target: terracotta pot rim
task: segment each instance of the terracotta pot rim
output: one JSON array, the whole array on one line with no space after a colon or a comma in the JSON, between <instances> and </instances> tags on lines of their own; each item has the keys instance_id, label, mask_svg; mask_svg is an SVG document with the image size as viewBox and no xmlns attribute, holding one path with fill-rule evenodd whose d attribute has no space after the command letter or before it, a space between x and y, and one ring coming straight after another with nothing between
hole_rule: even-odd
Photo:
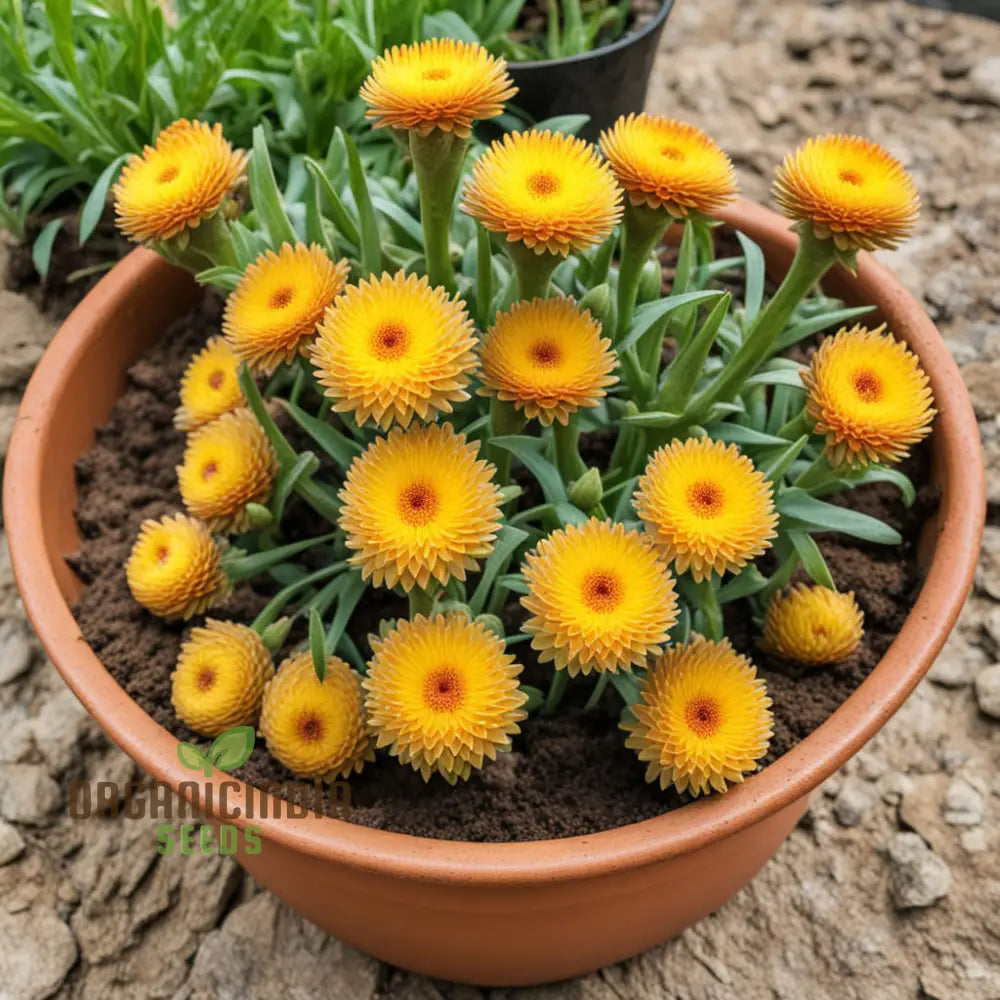
<instances>
[{"instance_id":1,"label":"terracotta pot rim","mask_svg":"<svg viewBox=\"0 0 1000 1000\"><path fill-rule=\"evenodd\" d=\"M306 854L360 869L409 879L473 885L536 884L583 878L653 863L736 833L808 794L868 741L899 707L932 663L957 617L973 579L985 515L985 482L977 425L967 391L953 359L921 306L871 256L860 254L857 282L868 297L906 315L905 329L896 330L914 346L930 376L939 411L935 429L943 482L961 483L961 489L948 489L942 503L940 538L920 594L897 637L871 675L826 722L784 756L725 795L702 800L652 819L586 836L508 844L447 841L376 830L332 818L233 820L239 825L255 824L267 838ZM46 445L50 409L103 313L132 282L151 283L166 266L152 252L137 249L111 270L64 323L42 358L25 392L9 449L5 473L3 510L14 572L27 614L54 664L81 701L119 746L155 777L176 788L180 782L209 783L179 765L175 750L177 741L125 694L83 639L47 555L39 498L44 494L41 457ZM724 222L793 246L787 221L769 210L741 199L721 214ZM229 804L245 805L246 786L241 781Z\"/></svg>"}]
</instances>

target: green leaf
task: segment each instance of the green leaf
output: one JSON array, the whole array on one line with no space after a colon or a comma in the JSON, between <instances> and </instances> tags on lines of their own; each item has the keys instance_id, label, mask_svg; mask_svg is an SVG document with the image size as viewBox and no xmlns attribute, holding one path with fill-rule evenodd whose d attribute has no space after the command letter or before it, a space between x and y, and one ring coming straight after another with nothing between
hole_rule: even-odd
<instances>
[{"instance_id":1,"label":"green leaf","mask_svg":"<svg viewBox=\"0 0 1000 1000\"><path fill-rule=\"evenodd\" d=\"M50 220L41 230L32 247L32 260L37 271L43 279L47 277L54 243L57 235L65 220L61 217Z\"/></svg>"},{"instance_id":2,"label":"green leaf","mask_svg":"<svg viewBox=\"0 0 1000 1000\"><path fill-rule=\"evenodd\" d=\"M815 583L833 590L837 589L829 569L814 539L805 531L792 530L786 534L799 556L803 568L809 576Z\"/></svg>"},{"instance_id":3,"label":"green leaf","mask_svg":"<svg viewBox=\"0 0 1000 1000\"><path fill-rule=\"evenodd\" d=\"M325 422L311 415L290 401L279 399L278 401L301 429L305 431L316 443L337 465L341 469L346 471L350 465L363 451L361 445L350 439Z\"/></svg>"},{"instance_id":4,"label":"green leaf","mask_svg":"<svg viewBox=\"0 0 1000 1000\"><path fill-rule=\"evenodd\" d=\"M630 519L633 511L633 496L640 477L636 476L624 483L612 516L614 521L619 522L623 522Z\"/></svg>"},{"instance_id":5,"label":"green leaf","mask_svg":"<svg viewBox=\"0 0 1000 1000\"><path fill-rule=\"evenodd\" d=\"M381 246L376 217L363 167L354 141L347 133L340 131L346 149L349 168L349 183L358 211L360 222L360 234L361 274L357 277L366 277L372 274L378 275L382 269Z\"/></svg>"},{"instance_id":6,"label":"green leaf","mask_svg":"<svg viewBox=\"0 0 1000 1000\"><path fill-rule=\"evenodd\" d=\"M484 610L487 597L497 577L505 572L517 547L529 538L529 533L513 526L506 524L501 526L493 550L485 562L480 580L468 603L473 615L478 615Z\"/></svg>"},{"instance_id":7,"label":"green leaf","mask_svg":"<svg viewBox=\"0 0 1000 1000\"><path fill-rule=\"evenodd\" d=\"M246 725L228 729L217 737L212 744L209 753L213 764L220 769L228 771L241 766L247 762L252 754L255 742L255 729L251 726Z\"/></svg>"},{"instance_id":8,"label":"green leaf","mask_svg":"<svg viewBox=\"0 0 1000 1000\"><path fill-rule=\"evenodd\" d=\"M590 116L585 114L568 114L548 118L541 121L532 126L533 131L547 131L560 133L566 135L576 135L590 120Z\"/></svg>"},{"instance_id":9,"label":"green leaf","mask_svg":"<svg viewBox=\"0 0 1000 1000\"><path fill-rule=\"evenodd\" d=\"M312 452L304 452L299 455L296 461L292 466L281 470L274 487L271 504L274 520L280 526L286 505L300 479L306 476L310 476L319 468L319 463L315 456Z\"/></svg>"},{"instance_id":10,"label":"green leaf","mask_svg":"<svg viewBox=\"0 0 1000 1000\"><path fill-rule=\"evenodd\" d=\"M908 507L912 506L916 499L916 489L911 480L904 474L896 469L874 466L869 466L863 474L856 478L849 479L845 482L850 488L870 483L884 482L893 484L900 489L904 504Z\"/></svg>"},{"instance_id":11,"label":"green leaf","mask_svg":"<svg viewBox=\"0 0 1000 1000\"><path fill-rule=\"evenodd\" d=\"M193 744L185 742L179 742L177 746L177 755L179 760L184 767L193 771L211 770L211 761L198 747Z\"/></svg>"},{"instance_id":12,"label":"green leaf","mask_svg":"<svg viewBox=\"0 0 1000 1000\"><path fill-rule=\"evenodd\" d=\"M327 658L325 642L325 631L320 614L315 607L311 607L309 613L309 647L315 673L320 682L324 681L326 673L326 662Z\"/></svg>"},{"instance_id":13,"label":"green leaf","mask_svg":"<svg viewBox=\"0 0 1000 1000\"><path fill-rule=\"evenodd\" d=\"M362 577L360 570L352 570L344 579L339 593L337 608L325 638L326 648L332 651L336 650L340 643L347 625L355 609L367 590L367 586Z\"/></svg>"},{"instance_id":14,"label":"green leaf","mask_svg":"<svg viewBox=\"0 0 1000 1000\"><path fill-rule=\"evenodd\" d=\"M236 287L243 275L243 271L239 268L227 266L218 266L205 269L195 274L195 280L202 285L215 287L227 292L232 291Z\"/></svg>"},{"instance_id":15,"label":"green leaf","mask_svg":"<svg viewBox=\"0 0 1000 1000\"><path fill-rule=\"evenodd\" d=\"M476 44L480 42L479 36L458 14L451 10L444 10L425 16L423 22L423 39L444 38L452 38L465 42Z\"/></svg>"},{"instance_id":16,"label":"green leaf","mask_svg":"<svg viewBox=\"0 0 1000 1000\"><path fill-rule=\"evenodd\" d=\"M493 438L490 443L511 452L531 473L538 482L547 500L555 506L568 500L564 483L556 467L536 451L542 440L526 436L510 435Z\"/></svg>"},{"instance_id":17,"label":"green leaf","mask_svg":"<svg viewBox=\"0 0 1000 1000\"><path fill-rule=\"evenodd\" d=\"M773 354L778 354L804 339L831 326L842 324L871 312L876 307L872 306L861 306L840 309L822 313L789 327L779 335L772 349Z\"/></svg>"},{"instance_id":18,"label":"green leaf","mask_svg":"<svg viewBox=\"0 0 1000 1000\"><path fill-rule=\"evenodd\" d=\"M296 234L285 211L272 167L263 126L259 125L253 129L253 151L248 170L249 189L254 209L268 235L271 248L276 250L283 243L295 245L297 241Z\"/></svg>"},{"instance_id":19,"label":"green leaf","mask_svg":"<svg viewBox=\"0 0 1000 1000\"><path fill-rule=\"evenodd\" d=\"M91 190L83 206L80 215L78 242L81 246L88 240L99 222L105 210L109 190L116 179L122 166L128 158L126 154L122 154L112 161L101 173Z\"/></svg>"},{"instance_id":20,"label":"green leaf","mask_svg":"<svg viewBox=\"0 0 1000 1000\"><path fill-rule=\"evenodd\" d=\"M719 589L717 599L720 604L727 603L756 594L766 586L767 580L753 564L749 564L737 575L731 579Z\"/></svg>"},{"instance_id":21,"label":"green leaf","mask_svg":"<svg viewBox=\"0 0 1000 1000\"><path fill-rule=\"evenodd\" d=\"M787 445L785 449L766 462L758 466L760 472L773 483L778 483L805 447L809 439L809 435L803 435L795 441Z\"/></svg>"},{"instance_id":22,"label":"green leaf","mask_svg":"<svg viewBox=\"0 0 1000 1000\"><path fill-rule=\"evenodd\" d=\"M657 398L658 404L680 410L686 406L699 379L703 374L705 363L723 322L728 313L732 300L731 295L725 293L713 307L700 330L681 349L669 367Z\"/></svg>"},{"instance_id":23,"label":"green leaf","mask_svg":"<svg viewBox=\"0 0 1000 1000\"><path fill-rule=\"evenodd\" d=\"M229 556L232 550L223 557L222 567L231 581L236 582L258 575L304 551L331 541L337 536L337 531L325 535L295 542L249 555L241 554Z\"/></svg>"},{"instance_id":24,"label":"green leaf","mask_svg":"<svg viewBox=\"0 0 1000 1000\"><path fill-rule=\"evenodd\" d=\"M705 428L709 436L715 440L742 445L765 447L779 446L784 449L788 447L789 442L784 438L762 432L751 427L733 423L728 421L706 424Z\"/></svg>"},{"instance_id":25,"label":"green leaf","mask_svg":"<svg viewBox=\"0 0 1000 1000\"><path fill-rule=\"evenodd\" d=\"M630 671L616 671L609 674L612 684L628 708L636 704L640 698L640 686L638 678Z\"/></svg>"},{"instance_id":26,"label":"green leaf","mask_svg":"<svg viewBox=\"0 0 1000 1000\"><path fill-rule=\"evenodd\" d=\"M690 304L717 298L724 293L718 290L706 290L683 293L675 296L670 296L639 306L635 311L632 322L627 334L616 347L616 351L620 354L636 344L653 325L664 316L675 310Z\"/></svg>"},{"instance_id":27,"label":"green leaf","mask_svg":"<svg viewBox=\"0 0 1000 1000\"><path fill-rule=\"evenodd\" d=\"M481 226L477 226L476 263L476 293L477 319L481 330L488 330L494 318L494 314L492 306L494 289L493 259L489 232Z\"/></svg>"},{"instance_id":28,"label":"green leaf","mask_svg":"<svg viewBox=\"0 0 1000 1000\"><path fill-rule=\"evenodd\" d=\"M745 290L744 311L746 326L750 326L758 315L763 299L765 279L765 262L763 253L758 245L741 232L737 230L736 234L744 252L745 262Z\"/></svg>"},{"instance_id":29,"label":"green leaf","mask_svg":"<svg viewBox=\"0 0 1000 1000\"><path fill-rule=\"evenodd\" d=\"M344 203L334 188L320 163L309 157L305 157L303 162L306 168L312 176L318 192L325 197L329 204L328 209L331 218L338 231L344 236L347 241L356 247L360 246L360 234Z\"/></svg>"},{"instance_id":30,"label":"green leaf","mask_svg":"<svg viewBox=\"0 0 1000 1000\"><path fill-rule=\"evenodd\" d=\"M903 537L895 530L874 517L818 500L799 488L789 488L778 497L777 507L782 516L796 519L815 531L835 531L878 544L895 545L901 544Z\"/></svg>"},{"instance_id":31,"label":"green leaf","mask_svg":"<svg viewBox=\"0 0 1000 1000\"><path fill-rule=\"evenodd\" d=\"M784 369L768 371L758 372L745 380L744 386L761 385L787 386L799 389L804 388L798 370Z\"/></svg>"},{"instance_id":32,"label":"green leaf","mask_svg":"<svg viewBox=\"0 0 1000 1000\"><path fill-rule=\"evenodd\" d=\"M683 414L670 412L655 411L635 414L624 415L620 422L636 426L664 429L674 426L683 418Z\"/></svg>"},{"instance_id":33,"label":"green leaf","mask_svg":"<svg viewBox=\"0 0 1000 1000\"><path fill-rule=\"evenodd\" d=\"M545 693L538 688L527 685L521 685L520 690L527 696L527 700L522 707L529 715L541 707L545 700Z\"/></svg>"}]
</instances>

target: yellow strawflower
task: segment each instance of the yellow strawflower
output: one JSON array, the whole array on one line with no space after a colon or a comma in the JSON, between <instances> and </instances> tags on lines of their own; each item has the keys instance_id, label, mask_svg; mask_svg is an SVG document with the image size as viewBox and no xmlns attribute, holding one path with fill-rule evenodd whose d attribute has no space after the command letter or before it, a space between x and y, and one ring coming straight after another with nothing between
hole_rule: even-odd
<instances>
[{"instance_id":1,"label":"yellow strawflower","mask_svg":"<svg viewBox=\"0 0 1000 1000\"><path fill-rule=\"evenodd\" d=\"M796 150L788 154L776 174L773 191L785 215L810 224L818 238L832 238L841 250L893 249L912 232L919 214L919 200L913 180L899 162L877 144L861 137L846 135L829 135L809 139Z\"/></svg>"},{"instance_id":2,"label":"yellow strawflower","mask_svg":"<svg viewBox=\"0 0 1000 1000\"><path fill-rule=\"evenodd\" d=\"M213 738L232 727L255 724L259 710L265 685L274 673L271 657L257 633L247 626L232 622L207 619L203 627L194 628L183 645L171 678L172 685L171 702L179 719L198 733Z\"/></svg>"},{"instance_id":3,"label":"yellow strawflower","mask_svg":"<svg viewBox=\"0 0 1000 1000\"><path fill-rule=\"evenodd\" d=\"M735 446L703 438L671 442L652 455L636 491L635 507L647 531L679 574L689 570L696 581L706 580L714 573L737 572L770 547L777 522L770 483Z\"/></svg>"},{"instance_id":4,"label":"yellow strawflower","mask_svg":"<svg viewBox=\"0 0 1000 1000\"><path fill-rule=\"evenodd\" d=\"M601 160L593 146L576 137L553 132L532 130L508 134L493 143L474 164L472 178L465 188L462 209L491 231L505 234L509 242L520 242L539 253L547 252L567 256L570 250L584 250L605 240L622 215L622 193L608 165Z\"/></svg>"},{"instance_id":5,"label":"yellow strawflower","mask_svg":"<svg viewBox=\"0 0 1000 1000\"><path fill-rule=\"evenodd\" d=\"M895 340L882 326L872 331L857 325L822 341L801 378L807 390L807 412L815 423L815 431L826 436L826 453L832 465L864 466L871 462L891 464L905 459L911 446L929 435L935 411L927 377L918 360L903 343Z\"/></svg>"},{"instance_id":6,"label":"yellow strawflower","mask_svg":"<svg viewBox=\"0 0 1000 1000\"><path fill-rule=\"evenodd\" d=\"M216 336L209 339L204 348L192 358L181 379L180 392L180 405L175 414L174 426L183 431L189 431L245 404L245 400L238 382L238 359L223 337Z\"/></svg>"},{"instance_id":7,"label":"yellow strawflower","mask_svg":"<svg viewBox=\"0 0 1000 1000\"><path fill-rule=\"evenodd\" d=\"M457 613L429 618L419 615L411 622L403 620L383 639L372 637L373 658L363 683L369 723L380 748L385 747L404 764L409 764L427 780L435 771L453 784L512 746L510 736L520 731L518 723L527 716L523 708L526 697L517 684L521 668L506 651L504 641L479 623Z\"/></svg>"},{"instance_id":8,"label":"yellow strawflower","mask_svg":"<svg viewBox=\"0 0 1000 1000\"><path fill-rule=\"evenodd\" d=\"M255 372L270 374L279 364L289 362L304 351L327 307L345 287L350 272L346 260L334 262L320 246L284 243L277 252L265 251L247 269L226 302L223 320L223 332L234 353Z\"/></svg>"},{"instance_id":9,"label":"yellow strawflower","mask_svg":"<svg viewBox=\"0 0 1000 1000\"><path fill-rule=\"evenodd\" d=\"M461 299L449 297L443 288L430 286L426 278L399 272L394 275L384 274L348 288L328 310L310 352L317 376L338 412L351 412L359 425L370 419L385 430L394 422L406 427L414 416L422 420L433 419L437 413L450 413L453 404L470 398L466 388L477 365L475 330Z\"/></svg>"},{"instance_id":10,"label":"yellow strawflower","mask_svg":"<svg viewBox=\"0 0 1000 1000\"><path fill-rule=\"evenodd\" d=\"M366 730L360 679L347 663L335 656L327 657L324 681L318 681L310 652L304 652L285 660L265 688L259 730L271 755L298 777L331 781L361 771L365 762L375 759L372 741Z\"/></svg>"},{"instance_id":11,"label":"yellow strawflower","mask_svg":"<svg viewBox=\"0 0 1000 1000\"><path fill-rule=\"evenodd\" d=\"M223 136L221 126L183 120L174 122L160 133L152 147L146 146L142 154L130 157L112 191L118 229L135 242L164 241L200 224L202 220L216 213L232 190L244 176L247 159L246 152L233 150Z\"/></svg>"},{"instance_id":12,"label":"yellow strawflower","mask_svg":"<svg viewBox=\"0 0 1000 1000\"><path fill-rule=\"evenodd\" d=\"M640 760L647 763L646 780L696 796L712 791L725 792L728 784L741 782L745 773L755 771L759 760L765 756L772 733L771 700L751 661L734 651L728 641L716 643L697 636L687 645L670 647L640 683L640 698L632 709L634 720L622 722L622 728L630 734L625 745L637 751Z\"/></svg>"},{"instance_id":13,"label":"yellow strawflower","mask_svg":"<svg viewBox=\"0 0 1000 1000\"><path fill-rule=\"evenodd\" d=\"M221 566L221 553L207 527L201 522L180 513L155 520L144 520L125 566L126 577L131 593L138 603L156 615L169 619L187 619L206 610L224 597L229 591L229 582Z\"/></svg>"},{"instance_id":14,"label":"yellow strawflower","mask_svg":"<svg viewBox=\"0 0 1000 1000\"><path fill-rule=\"evenodd\" d=\"M188 437L182 465L177 468L179 489L185 506L192 515L206 522L215 531L244 531L248 525L245 507L249 503L264 503L270 497L278 467L277 457L261 425L248 409L242 408L227 413L193 431Z\"/></svg>"},{"instance_id":15,"label":"yellow strawflower","mask_svg":"<svg viewBox=\"0 0 1000 1000\"><path fill-rule=\"evenodd\" d=\"M567 669L570 675L617 671L645 665L650 656L659 655L677 618L677 601L672 574L643 534L626 530L622 524L590 518L583 526L571 525L544 538L525 559L521 570L529 592L520 601L530 615L522 630L533 636L532 644L541 662L553 661L556 669Z\"/></svg>"},{"instance_id":16,"label":"yellow strawflower","mask_svg":"<svg viewBox=\"0 0 1000 1000\"><path fill-rule=\"evenodd\" d=\"M482 366L480 395L494 395L523 411L527 419L537 417L544 426L556 421L566 425L571 414L581 408L596 407L606 395L606 389L617 381L611 373L617 361L609 339L601 336L601 326L588 311L580 311L573 299L554 297L515 304L509 311L499 314L484 339L480 350Z\"/></svg>"},{"instance_id":17,"label":"yellow strawflower","mask_svg":"<svg viewBox=\"0 0 1000 1000\"><path fill-rule=\"evenodd\" d=\"M377 127L386 126L398 129L415 129L425 136L435 129L467 137L475 121L495 117L502 112L504 103L517 93L502 58L491 56L483 46L447 38L434 38L420 43L393 47L375 60L360 92L361 99L369 106L365 116Z\"/></svg>"},{"instance_id":18,"label":"yellow strawflower","mask_svg":"<svg viewBox=\"0 0 1000 1000\"><path fill-rule=\"evenodd\" d=\"M846 659L858 648L863 634L863 614L852 593L841 593L822 586L799 584L771 598L766 609L760 646L766 651L792 661L811 666L834 663Z\"/></svg>"},{"instance_id":19,"label":"yellow strawflower","mask_svg":"<svg viewBox=\"0 0 1000 1000\"><path fill-rule=\"evenodd\" d=\"M737 192L734 171L730 159L708 135L692 125L665 117L641 113L620 117L611 128L601 134L600 147L633 204L663 209L675 218L683 218L693 212L709 215L717 211L734 198Z\"/></svg>"},{"instance_id":20,"label":"yellow strawflower","mask_svg":"<svg viewBox=\"0 0 1000 1000\"><path fill-rule=\"evenodd\" d=\"M476 570L478 560L492 552L501 519L499 488L493 480L494 467L478 457L479 448L447 424L392 430L387 438L379 439L352 463L340 496L343 503L340 520L348 548L355 550L350 563L361 567L363 576L378 586L426 587L432 579L444 585L452 576L464 581L467 570Z\"/></svg>"}]
</instances>

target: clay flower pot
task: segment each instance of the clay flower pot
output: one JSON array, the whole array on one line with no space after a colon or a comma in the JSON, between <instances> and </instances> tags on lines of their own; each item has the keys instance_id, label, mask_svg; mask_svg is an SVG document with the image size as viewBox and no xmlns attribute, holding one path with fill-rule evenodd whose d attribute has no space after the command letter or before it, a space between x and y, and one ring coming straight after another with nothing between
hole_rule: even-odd
<instances>
[{"instance_id":1,"label":"clay flower pot","mask_svg":"<svg viewBox=\"0 0 1000 1000\"><path fill-rule=\"evenodd\" d=\"M932 439L934 474L943 491L938 519L926 532L927 577L916 604L879 666L829 720L786 755L724 796L712 796L648 821L582 837L514 844L456 843L377 831L332 818L254 819L264 838L261 853L239 859L260 883L337 938L396 965L442 978L484 984L527 984L567 977L625 958L676 934L722 905L770 859L802 815L812 791L864 745L898 708L932 663L954 623L972 580L984 517L984 480L978 431L968 395L953 361L928 317L886 270L862 253L856 279L843 271L830 277L829 291L852 302L875 303L892 330L908 342L928 372L940 412ZM125 370L197 297L193 281L149 252L138 249L111 271L68 319L43 357L25 395L7 461L3 506L14 568L27 613L53 662L85 706L116 742L150 774L174 787L196 776L178 763L175 738L143 712L116 683L83 640L69 607L80 586L62 558L77 549L73 460L85 450L122 389ZM759 243L777 272L788 266L796 241L785 220L761 207L738 201L724 217ZM228 809L244 807L251 790L238 782Z\"/></svg>"}]
</instances>

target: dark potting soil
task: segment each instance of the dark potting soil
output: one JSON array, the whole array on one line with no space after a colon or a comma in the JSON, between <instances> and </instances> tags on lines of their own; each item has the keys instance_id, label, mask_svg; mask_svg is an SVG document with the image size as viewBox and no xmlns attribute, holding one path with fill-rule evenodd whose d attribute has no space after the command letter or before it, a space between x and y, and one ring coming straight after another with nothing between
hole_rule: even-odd
<instances>
[{"instance_id":1,"label":"dark potting soil","mask_svg":"<svg viewBox=\"0 0 1000 1000\"><path fill-rule=\"evenodd\" d=\"M181 740L208 743L176 720L170 702L170 675L186 628L161 621L140 608L128 592L123 567L141 520L181 509L174 471L182 456L183 440L172 424L179 378L190 357L219 326L219 300L209 297L198 311L176 325L129 373L127 388L93 447L78 462L78 520L83 542L72 564L88 586L74 611L86 639L115 678L146 712ZM584 713L582 706L593 680L574 683L556 718L532 717L524 722L513 750L454 788L436 776L426 785L418 774L384 754L351 781L352 821L372 827L446 839L477 841L524 841L586 834L649 818L681 805L682 797L644 783L644 769L617 729L619 707L610 688L598 709ZM862 544L829 534L817 540L840 588L853 591L866 616L864 645L847 662L808 671L759 652L746 608L731 608L725 625L734 645L753 659L768 682L776 729L765 764L781 756L828 718L874 668L898 632L920 588L914 545L922 523L937 505L936 491L927 484L926 450L920 448L904 470L920 485L917 504L907 510L895 489L885 484L862 487L838 501L887 521L902 533L906 542L899 549ZM405 608L401 599L376 591L352 622L352 636L364 653L380 618L397 616ZM295 780L272 759L261 743L236 776L255 784ZM262 606L268 594L243 584L213 615L249 621ZM533 660L528 643L513 647L525 668L524 681L545 688L550 671ZM504 613L513 629L518 625L520 610L513 601ZM596 461L608 443L594 436L590 446Z\"/></svg>"}]
</instances>

